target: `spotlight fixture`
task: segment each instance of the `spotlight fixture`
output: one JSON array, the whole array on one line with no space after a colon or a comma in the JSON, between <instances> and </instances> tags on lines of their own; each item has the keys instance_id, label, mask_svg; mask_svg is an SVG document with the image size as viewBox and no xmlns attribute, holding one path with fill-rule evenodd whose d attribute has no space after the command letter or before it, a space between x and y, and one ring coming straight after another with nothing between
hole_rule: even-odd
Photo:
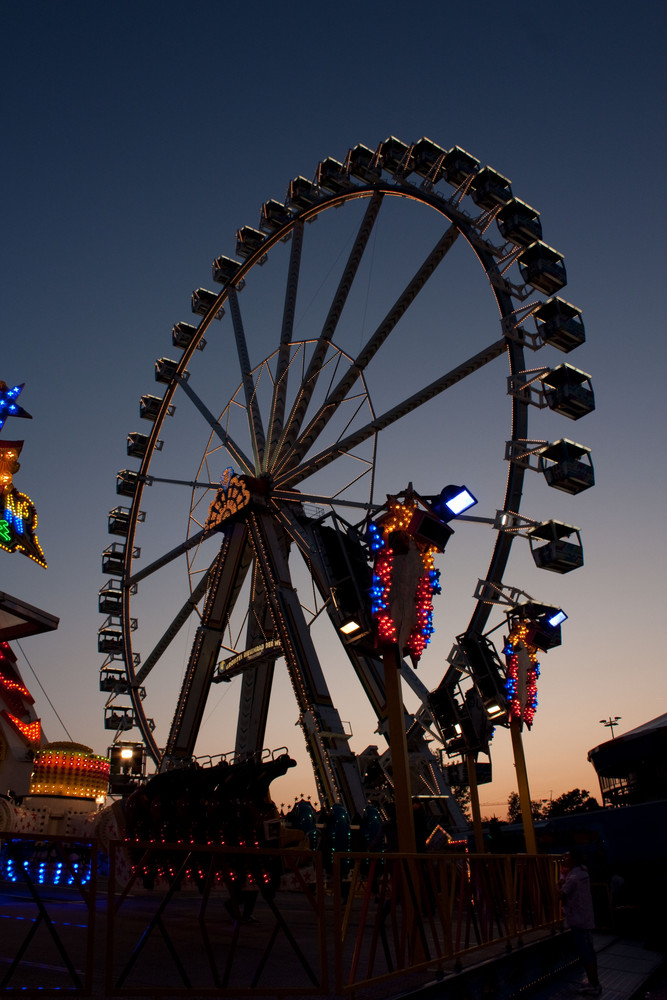
<instances>
[{"instance_id":1,"label":"spotlight fixture","mask_svg":"<svg viewBox=\"0 0 667 1000\"><path fill-rule=\"evenodd\" d=\"M486 710L488 715L491 719L497 718L505 714L505 709L496 703L490 703L485 705Z\"/></svg>"},{"instance_id":2,"label":"spotlight fixture","mask_svg":"<svg viewBox=\"0 0 667 1000\"><path fill-rule=\"evenodd\" d=\"M562 609L530 601L517 606L507 617L514 620L518 617L524 621L528 627L527 639L533 645L539 649L546 651L561 644L561 624L569 618Z\"/></svg>"},{"instance_id":3,"label":"spotlight fixture","mask_svg":"<svg viewBox=\"0 0 667 1000\"><path fill-rule=\"evenodd\" d=\"M466 487L451 484L442 489L437 497L428 498L432 508L443 520L447 521L463 513L478 502Z\"/></svg>"},{"instance_id":4,"label":"spotlight fixture","mask_svg":"<svg viewBox=\"0 0 667 1000\"><path fill-rule=\"evenodd\" d=\"M342 634L346 635L351 635L357 632L361 629L361 625L356 620L352 619L347 619L339 626L339 630Z\"/></svg>"},{"instance_id":5,"label":"spotlight fixture","mask_svg":"<svg viewBox=\"0 0 667 1000\"><path fill-rule=\"evenodd\" d=\"M146 753L144 743L118 742L109 748L108 755L110 763L109 786L109 793L127 796L136 786L137 782L141 781L145 775Z\"/></svg>"}]
</instances>

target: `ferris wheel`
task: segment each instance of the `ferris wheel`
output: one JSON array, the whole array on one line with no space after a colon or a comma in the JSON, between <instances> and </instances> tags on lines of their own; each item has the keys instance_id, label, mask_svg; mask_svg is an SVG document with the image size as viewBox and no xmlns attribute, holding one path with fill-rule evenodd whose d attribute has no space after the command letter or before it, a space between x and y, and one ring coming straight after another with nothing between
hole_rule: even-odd
<instances>
[{"instance_id":1,"label":"ferris wheel","mask_svg":"<svg viewBox=\"0 0 667 1000\"><path fill-rule=\"evenodd\" d=\"M105 724L118 740L137 730L158 770L193 758L212 686L233 683L239 690L238 709L226 710L218 748L253 755L264 747L276 670L285 668L321 799L361 811L367 798L362 773L331 690L331 675L342 657L359 685L350 697L369 701L381 733L387 732L382 657L373 647L368 595L370 576L367 528L388 497L422 475L426 447L438 450L444 424L465 435L457 411L463 382L485 397L496 386L505 409L474 440L508 472L485 530L490 538L487 569L480 565L469 622L463 625L440 695L465 661L485 704L503 700L496 676L484 690L485 627L492 611L518 594L503 582L512 544L527 536L536 566L564 574L584 562L579 531L574 525L523 515L520 506L527 471L541 472L549 485L572 495L594 484L589 449L566 438L530 440L528 414L539 409L577 420L595 406L589 376L568 364L526 367L525 352L549 348L567 354L586 339L579 309L557 295L567 281L562 255L543 242L539 212L513 196L510 181L460 148L444 149L425 137L410 146L392 136L375 150L357 144L342 161L323 159L312 180L299 175L290 182L285 200L263 203L258 226L238 229L235 257L217 256L212 265L218 292L199 287L191 296L198 323L176 322L171 337L179 358L161 357L155 363L155 379L164 391L140 397L140 414L148 429L129 433L126 450L136 465L117 474L117 493L125 500L109 512L108 531L116 538L104 549L98 648L105 656L99 683L106 695ZM425 789L437 794L448 787L430 745L434 729L446 744L443 698L434 698L405 662L402 675L423 707L405 715L411 754ZM454 332L445 323L449 302L462 298Z\"/></svg>"}]
</instances>

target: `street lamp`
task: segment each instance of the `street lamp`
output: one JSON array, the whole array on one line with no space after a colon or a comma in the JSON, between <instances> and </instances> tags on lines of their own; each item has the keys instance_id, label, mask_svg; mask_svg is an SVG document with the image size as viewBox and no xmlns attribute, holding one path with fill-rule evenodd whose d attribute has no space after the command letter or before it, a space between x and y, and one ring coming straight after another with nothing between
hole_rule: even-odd
<instances>
[{"instance_id":1,"label":"street lamp","mask_svg":"<svg viewBox=\"0 0 667 1000\"><path fill-rule=\"evenodd\" d=\"M598 721L603 725L611 729L611 735L612 739L614 739L614 728L617 727L622 717L618 716L612 718L611 716L607 719L602 719Z\"/></svg>"}]
</instances>

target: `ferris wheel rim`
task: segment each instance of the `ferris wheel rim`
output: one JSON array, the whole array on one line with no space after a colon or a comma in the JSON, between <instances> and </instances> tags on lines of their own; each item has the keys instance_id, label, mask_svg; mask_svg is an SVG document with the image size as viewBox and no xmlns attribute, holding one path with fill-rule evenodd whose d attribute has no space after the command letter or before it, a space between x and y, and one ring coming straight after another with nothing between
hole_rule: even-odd
<instances>
[{"instance_id":1,"label":"ferris wheel rim","mask_svg":"<svg viewBox=\"0 0 667 1000\"><path fill-rule=\"evenodd\" d=\"M509 320L515 311L511 287L504 280L486 241L475 230L474 221L441 197L431 192L418 190L407 184L382 181L374 184L360 185L338 194L325 195L317 204L297 212L242 263L234 278L226 283L199 323L196 334L178 362L177 375L166 388L160 409L150 434L146 452L139 471L139 484L132 502L126 552L123 598L124 663L138 726L151 753L160 754L139 695L129 623L131 587L137 576L132 574L133 546L144 483L150 481L150 464L156 449L156 444L177 387L183 385L182 376L213 320L227 301L235 296L235 289L252 271L269 251L292 234L298 226L315 218L327 210L361 199L392 197L406 198L433 209L450 222L464 238L479 260L497 303L502 321ZM512 536L499 534L492 557L488 575L490 579L502 579L512 542ZM510 462L504 508L518 511L521 497L524 469ZM527 407L513 397L511 434L512 440L526 437ZM523 368L523 349L520 341L505 337L504 342L511 374ZM471 622L479 626L489 608L478 600Z\"/></svg>"}]
</instances>

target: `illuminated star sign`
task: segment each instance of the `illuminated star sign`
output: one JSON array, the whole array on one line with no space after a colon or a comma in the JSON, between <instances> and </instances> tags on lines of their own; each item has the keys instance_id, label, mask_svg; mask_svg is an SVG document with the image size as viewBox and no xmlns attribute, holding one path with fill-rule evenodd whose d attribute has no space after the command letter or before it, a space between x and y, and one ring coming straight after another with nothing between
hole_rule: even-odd
<instances>
[{"instance_id":1,"label":"illuminated star sign","mask_svg":"<svg viewBox=\"0 0 667 1000\"><path fill-rule=\"evenodd\" d=\"M237 513L250 503L250 493L242 478L234 474L233 469L227 468L221 476L221 487L217 490L216 495L209 508L208 516L205 525L205 529L209 530L216 527Z\"/></svg>"},{"instance_id":2,"label":"illuminated star sign","mask_svg":"<svg viewBox=\"0 0 667 1000\"><path fill-rule=\"evenodd\" d=\"M25 383L10 388L4 381L0 380L0 428L1 430L7 417L11 416L27 418L32 418L31 414L17 404L17 399L24 387Z\"/></svg>"}]
</instances>

